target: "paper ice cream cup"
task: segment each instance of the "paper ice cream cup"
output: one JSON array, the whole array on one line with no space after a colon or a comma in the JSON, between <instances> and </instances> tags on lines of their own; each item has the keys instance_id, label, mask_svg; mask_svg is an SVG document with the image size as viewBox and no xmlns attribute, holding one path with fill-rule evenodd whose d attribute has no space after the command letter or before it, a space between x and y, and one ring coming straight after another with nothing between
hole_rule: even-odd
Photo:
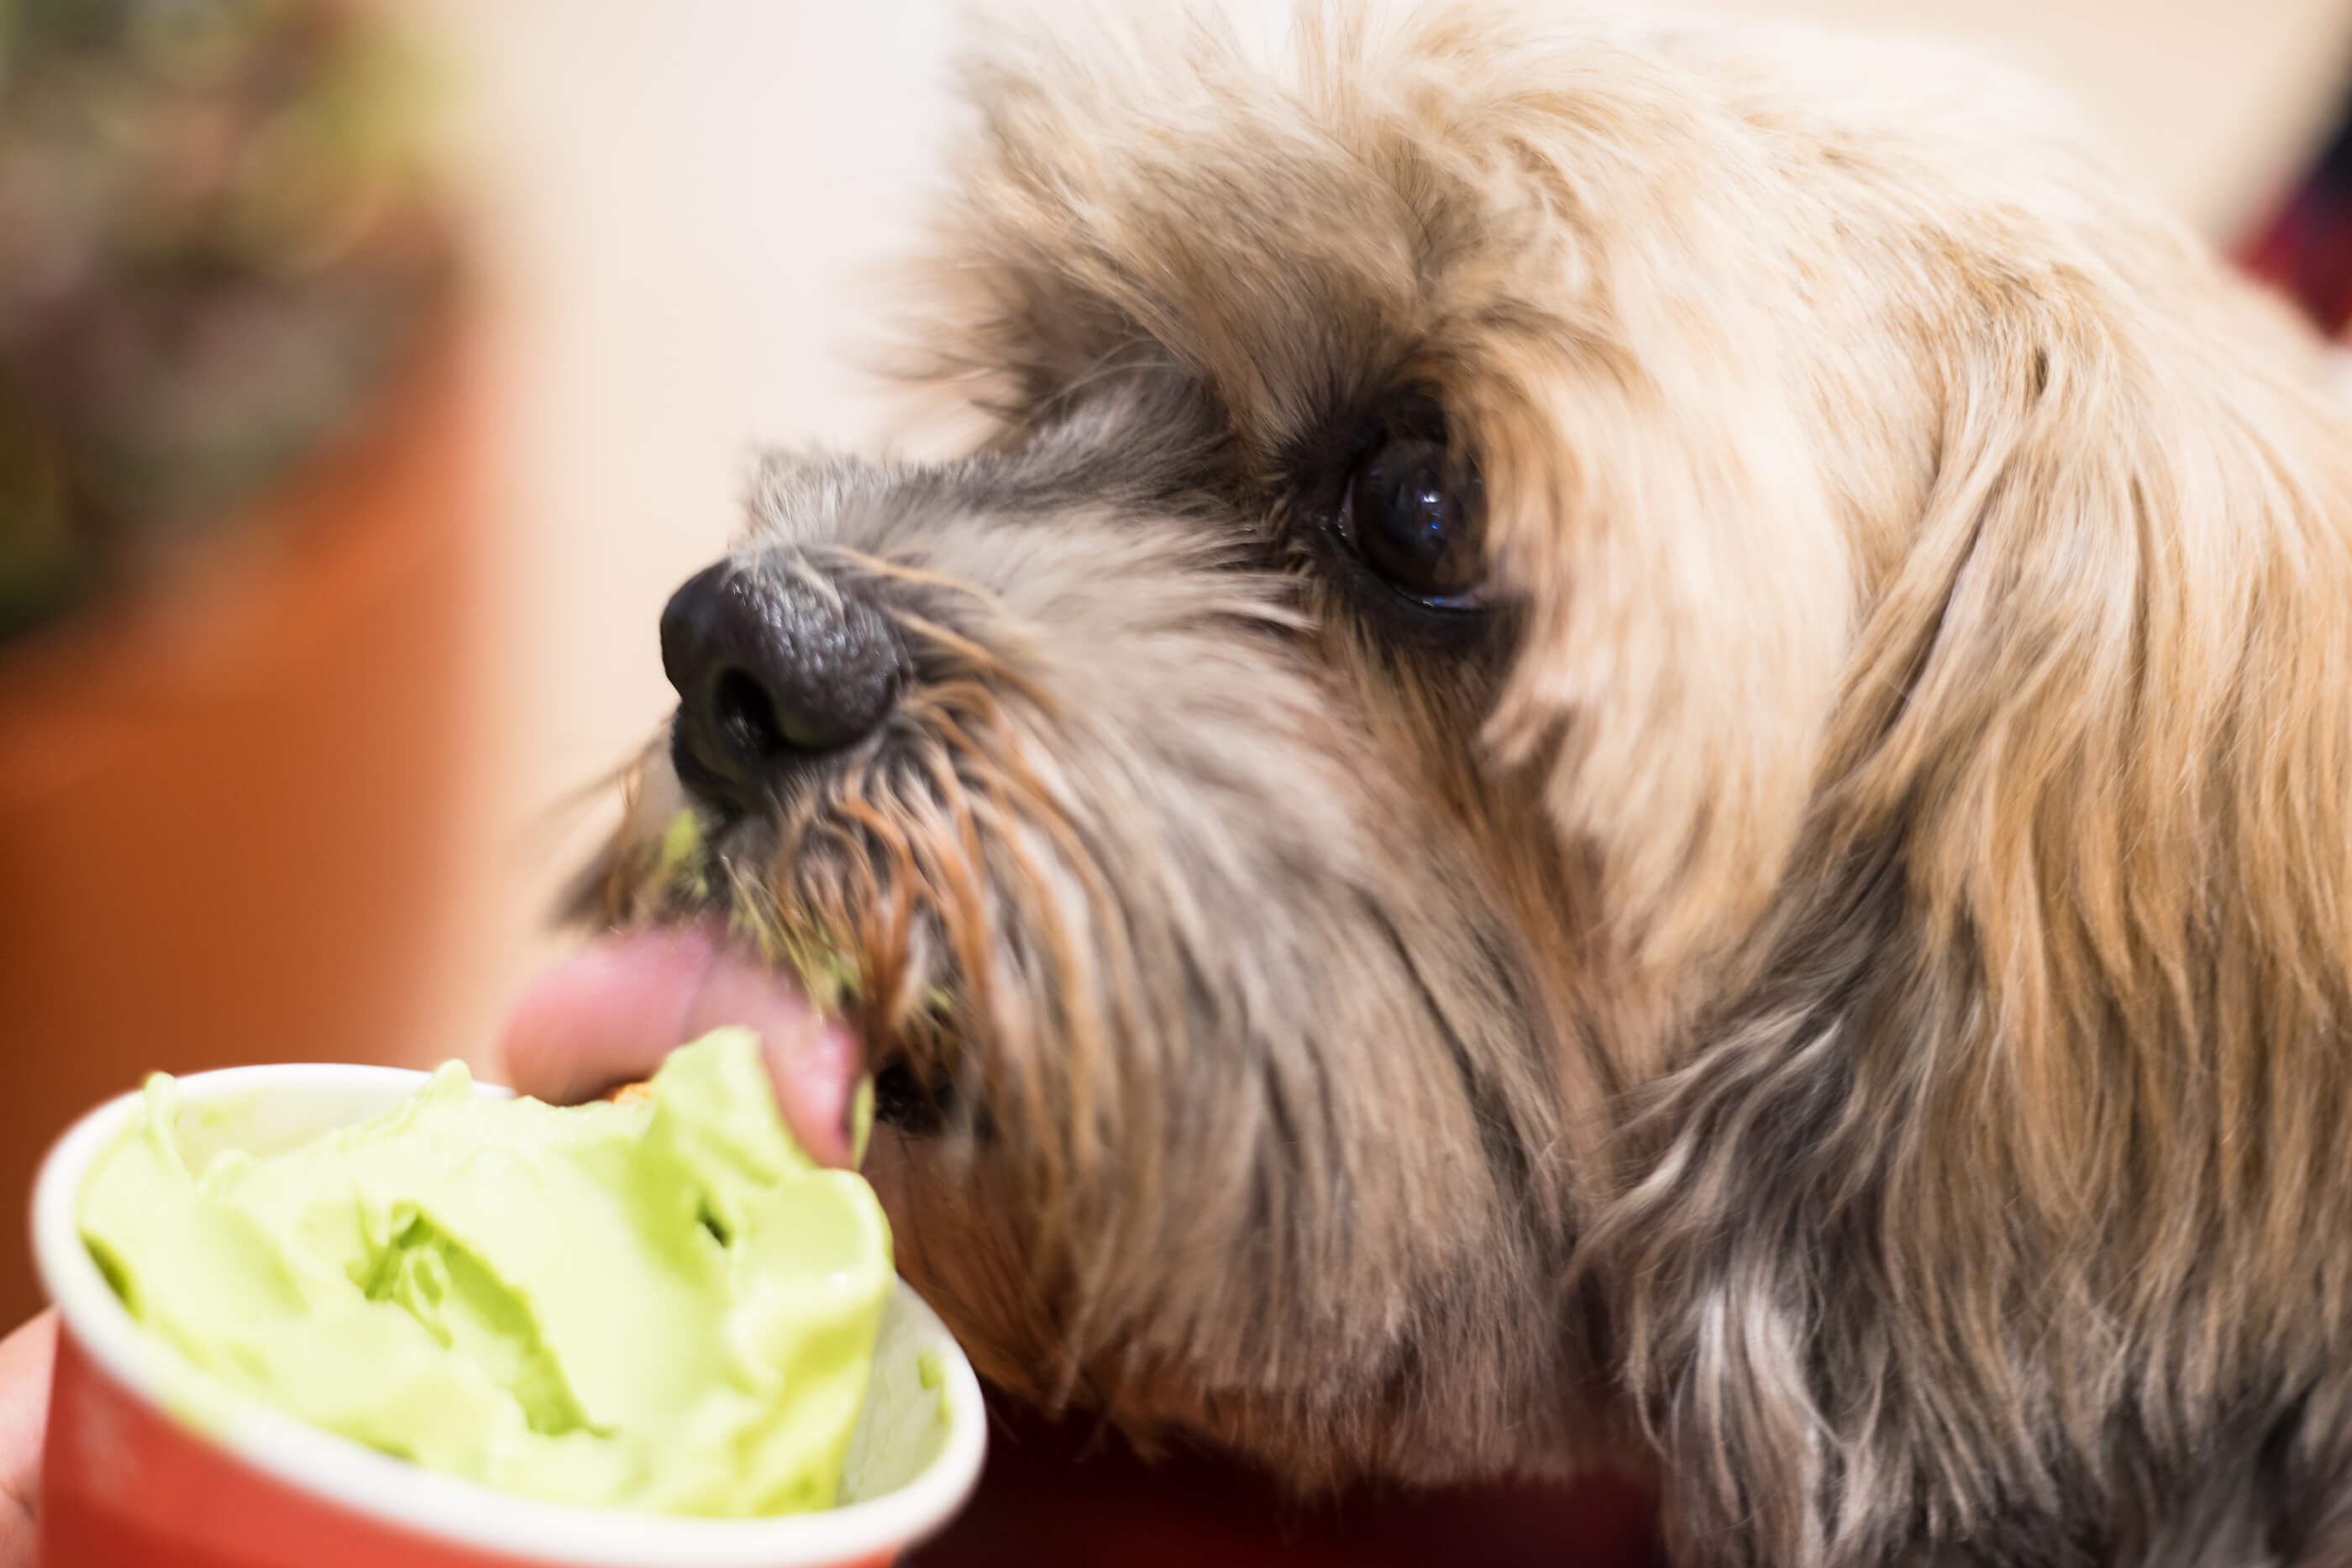
<instances>
[{"instance_id":1,"label":"paper ice cream cup","mask_svg":"<svg viewBox=\"0 0 2352 1568\"><path fill-rule=\"evenodd\" d=\"M977 1378L938 1318L902 1281L884 1312L867 1397L852 1437L837 1507L763 1521L697 1519L567 1506L509 1494L411 1465L220 1390L134 1322L82 1244L77 1202L90 1165L140 1111L136 1093L102 1105L74 1126L47 1155L35 1192L33 1224L37 1266L61 1323L46 1437L39 1563L46 1568L877 1568L941 1529L971 1493L982 1462L985 1420ZM270 1153L389 1110L423 1086L424 1073L348 1064L245 1067L182 1078L181 1139L194 1165L226 1148Z\"/></svg>"}]
</instances>

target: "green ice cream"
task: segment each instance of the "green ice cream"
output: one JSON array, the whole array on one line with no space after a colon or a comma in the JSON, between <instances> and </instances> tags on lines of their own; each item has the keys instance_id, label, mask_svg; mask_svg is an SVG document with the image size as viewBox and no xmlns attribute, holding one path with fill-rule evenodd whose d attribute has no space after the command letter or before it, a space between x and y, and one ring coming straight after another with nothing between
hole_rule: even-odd
<instances>
[{"instance_id":1,"label":"green ice cream","mask_svg":"<svg viewBox=\"0 0 2352 1568\"><path fill-rule=\"evenodd\" d=\"M674 1054L638 1102L571 1107L478 1097L463 1065L449 1063L395 1111L278 1155L223 1155L192 1174L178 1145L179 1092L168 1076L149 1081L142 1117L94 1166L79 1200L82 1236L135 1317L210 1377L329 1430L426 1466L514 1491L573 1503L694 1515L764 1516L830 1506L867 1381L880 1315L894 1278L887 1225L870 1188L855 1174L816 1168L792 1140L776 1111L753 1035L725 1029Z\"/></svg>"}]
</instances>

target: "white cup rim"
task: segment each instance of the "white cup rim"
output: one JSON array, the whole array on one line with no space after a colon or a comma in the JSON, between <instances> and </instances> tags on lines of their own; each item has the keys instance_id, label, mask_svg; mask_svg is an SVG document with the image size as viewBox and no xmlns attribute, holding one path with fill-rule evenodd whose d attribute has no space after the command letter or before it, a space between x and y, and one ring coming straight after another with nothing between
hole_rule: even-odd
<instances>
[{"instance_id":1,"label":"white cup rim","mask_svg":"<svg viewBox=\"0 0 2352 1568\"><path fill-rule=\"evenodd\" d=\"M218 1430L201 1436L286 1485L411 1534L564 1568L825 1568L908 1550L943 1528L972 1490L984 1456L986 1416L976 1375L936 1315L903 1281L897 1281L898 1301L940 1345L948 1434L940 1452L923 1470L890 1493L817 1512L761 1520L702 1519L576 1507L509 1494L391 1458L251 1401L237 1400ZM79 1347L105 1375L185 1430L161 1396L180 1363L132 1321L83 1245L76 1220L77 1200L88 1168L135 1113L141 1096L132 1092L97 1107L71 1127L44 1159L33 1196L33 1249L42 1283ZM413 1092L428 1075L410 1070L343 1064L276 1064L192 1074L178 1081L191 1106L230 1096L376 1088L392 1100Z\"/></svg>"}]
</instances>

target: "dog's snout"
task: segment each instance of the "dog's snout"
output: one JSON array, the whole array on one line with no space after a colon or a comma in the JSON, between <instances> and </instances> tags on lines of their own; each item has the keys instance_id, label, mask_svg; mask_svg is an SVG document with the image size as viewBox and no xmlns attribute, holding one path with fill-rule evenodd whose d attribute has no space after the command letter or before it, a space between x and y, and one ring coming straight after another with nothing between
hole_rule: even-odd
<instances>
[{"instance_id":1,"label":"dog's snout","mask_svg":"<svg viewBox=\"0 0 2352 1568\"><path fill-rule=\"evenodd\" d=\"M688 787L740 809L751 810L763 800L782 771L863 739L881 725L897 701L903 680L903 654L893 627L880 609L855 590L798 560L723 561L690 579L673 594L661 618L660 633L665 672L680 697L672 755Z\"/></svg>"}]
</instances>

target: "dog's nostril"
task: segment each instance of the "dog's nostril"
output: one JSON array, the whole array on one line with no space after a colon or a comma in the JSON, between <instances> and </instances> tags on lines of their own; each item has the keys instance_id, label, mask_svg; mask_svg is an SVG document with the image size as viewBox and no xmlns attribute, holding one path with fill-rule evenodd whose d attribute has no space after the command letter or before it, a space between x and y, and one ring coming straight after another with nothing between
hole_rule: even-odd
<instances>
[{"instance_id":1,"label":"dog's nostril","mask_svg":"<svg viewBox=\"0 0 2352 1568\"><path fill-rule=\"evenodd\" d=\"M791 747L769 693L752 674L740 668L729 667L717 677L710 697L713 719L731 749L747 758L766 758Z\"/></svg>"}]
</instances>

